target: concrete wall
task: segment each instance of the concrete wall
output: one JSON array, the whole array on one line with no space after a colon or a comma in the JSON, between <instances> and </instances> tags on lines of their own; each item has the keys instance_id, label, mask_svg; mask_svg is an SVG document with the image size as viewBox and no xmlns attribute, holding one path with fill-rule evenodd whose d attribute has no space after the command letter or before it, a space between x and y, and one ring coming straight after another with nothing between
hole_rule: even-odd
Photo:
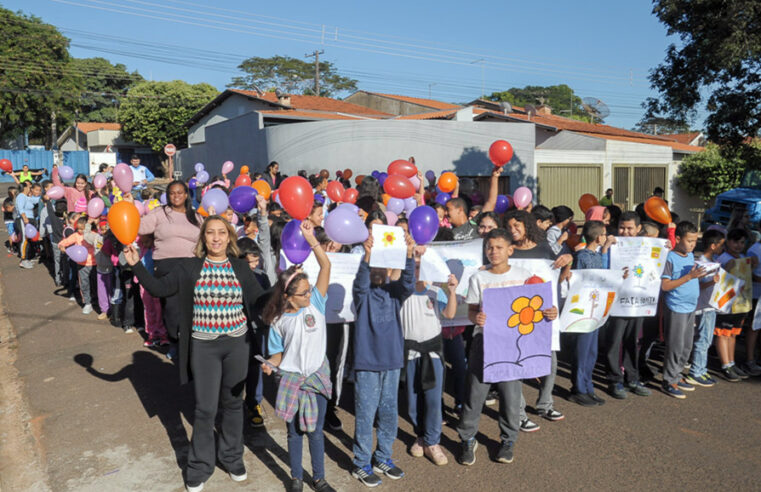
<instances>
[{"instance_id":1,"label":"concrete wall","mask_svg":"<svg viewBox=\"0 0 761 492\"><path fill-rule=\"evenodd\" d=\"M433 111L434 109L424 106L381 96L370 94L363 92L357 92L344 99L344 101L362 106L386 113L396 115L405 115L416 114Z\"/></svg>"},{"instance_id":2,"label":"concrete wall","mask_svg":"<svg viewBox=\"0 0 761 492\"><path fill-rule=\"evenodd\" d=\"M212 109L211 112L203 116L198 122L191 126L188 132L188 143L191 147L197 144L205 142L206 138L205 131L206 126L212 125L241 116L247 113L261 109L269 109L271 107L261 102L251 100L241 95L232 95L226 98L218 107Z\"/></svg>"}]
</instances>

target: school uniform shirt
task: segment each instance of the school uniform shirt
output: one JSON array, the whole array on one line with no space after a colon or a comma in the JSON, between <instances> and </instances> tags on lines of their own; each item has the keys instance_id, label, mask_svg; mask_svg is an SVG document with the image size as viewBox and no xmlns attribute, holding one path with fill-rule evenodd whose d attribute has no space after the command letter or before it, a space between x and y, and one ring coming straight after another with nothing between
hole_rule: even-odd
<instances>
[{"instance_id":1,"label":"school uniform shirt","mask_svg":"<svg viewBox=\"0 0 761 492\"><path fill-rule=\"evenodd\" d=\"M482 270L477 272L470 278L468 291L465 302L470 305L481 305L483 297L483 290L489 288L498 288L519 285L523 285L527 279L531 277L531 273L526 269L513 265L508 272L500 274L493 273L489 270ZM483 334L483 326L476 325L474 329L474 335Z\"/></svg>"},{"instance_id":2,"label":"school uniform shirt","mask_svg":"<svg viewBox=\"0 0 761 492\"><path fill-rule=\"evenodd\" d=\"M326 320L325 316L327 296L323 296L314 286L311 291L310 305L293 313L284 313L270 326L268 341L268 350L269 354L282 353L282 358L279 368L284 371L309 376L319 369L326 357Z\"/></svg>"},{"instance_id":3,"label":"school uniform shirt","mask_svg":"<svg viewBox=\"0 0 761 492\"><path fill-rule=\"evenodd\" d=\"M664 301L669 310L678 313L693 313L696 309L700 291L699 283L698 279L693 279L670 291L664 291ZM695 264L694 256L691 252L684 256L679 254L674 251L670 251L667 257L666 264L661 278L664 279L676 280L686 275L691 271Z\"/></svg>"},{"instance_id":4,"label":"school uniform shirt","mask_svg":"<svg viewBox=\"0 0 761 492\"><path fill-rule=\"evenodd\" d=\"M442 330L440 319L441 311L446 307L447 299L442 289L433 286L421 292L416 291L404 301L401 310L402 329L404 339L420 343L430 340L440 335ZM408 360L412 360L422 355L414 350L408 350ZM439 358L437 353L429 353L434 358Z\"/></svg>"},{"instance_id":5,"label":"school uniform shirt","mask_svg":"<svg viewBox=\"0 0 761 492\"><path fill-rule=\"evenodd\" d=\"M709 286L705 288L701 288L699 294L696 314L700 314L712 311L716 311L716 309L710 306L710 302L713 291ZM702 255L695 260L700 266L700 263L714 263L716 262L714 258L710 259L707 258L703 255ZM701 284L713 281L713 275L709 275L699 280Z\"/></svg>"}]
</instances>

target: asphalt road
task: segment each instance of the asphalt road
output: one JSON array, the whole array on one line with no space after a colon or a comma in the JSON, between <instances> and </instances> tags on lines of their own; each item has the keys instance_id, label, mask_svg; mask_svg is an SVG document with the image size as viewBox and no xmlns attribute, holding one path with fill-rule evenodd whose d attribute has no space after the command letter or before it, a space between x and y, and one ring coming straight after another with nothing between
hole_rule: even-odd
<instances>
[{"instance_id":1,"label":"asphalt road","mask_svg":"<svg viewBox=\"0 0 761 492\"><path fill-rule=\"evenodd\" d=\"M137 490L182 491L181 467L186 456L191 428L193 401L191 387L179 387L174 366L160 352L142 347L140 334L127 335L92 315L82 315L80 307L55 293L52 280L43 266L23 271L15 258L0 257L3 306L13 328L0 341L0 357L11 364L4 374L6 389L13 382L19 390L15 396L0 393L0 417L19 416L24 435L12 440L7 429L0 429L0 456L15 456L19 460L38 458L42 465L33 477L34 467L0 463L1 490L26 490L85 491ZM624 401L609 400L603 407L583 408L567 401L569 367L561 362L556 387L556 406L567 418L555 423L538 419L540 431L520 436L512 465L492 462L498 443L496 408L486 407L481 422L476 465L467 468L456 463L457 435L451 424L445 427L441 441L451 462L440 468L423 458L412 458L407 451L414 438L403 409L394 454L406 476L397 482L386 478L378 490L642 490L653 489L698 490L761 490L761 378L738 383L721 382L713 388L696 390L683 401L672 399L655 390L651 397L630 396ZM235 484L218 468L205 490L283 490L289 476L284 423L275 417L270 403L265 431L246 430L245 460L250 478L243 484ZM327 478L338 490L365 490L349 473L353 419L349 410L340 412L345 431L327 432L326 455ZM536 398L536 389L525 385L525 396L530 403ZM351 409L351 393L341 403ZM310 471L308 454L305 450L305 470ZM271 384L267 391L271 402L274 394Z\"/></svg>"}]
</instances>

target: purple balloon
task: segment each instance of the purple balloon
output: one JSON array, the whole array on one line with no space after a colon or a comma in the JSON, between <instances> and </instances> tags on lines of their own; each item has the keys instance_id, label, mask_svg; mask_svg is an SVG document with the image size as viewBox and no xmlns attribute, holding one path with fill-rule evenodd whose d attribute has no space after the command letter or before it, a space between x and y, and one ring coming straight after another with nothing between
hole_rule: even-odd
<instances>
[{"instance_id":1,"label":"purple balloon","mask_svg":"<svg viewBox=\"0 0 761 492\"><path fill-rule=\"evenodd\" d=\"M338 207L328 214L324 223L325 231L330 239L340 244L352 244L364 242L367 238L369 233L358 213L358 209L355 210L345 204Z\"/></svg>"},{"instance_id":2,"label":"purple balloon","mask_svg":"<svg viewBox=\"0 0 761 492\"><path fill-rule=\"evenodd\" d=\"M372 170L371 176L376 179L378 179L380 175L380 172L376 170L374 170L373 172Z\"/></svg>"},{"instance_id":3,"label":"purple balloon","mask_svg":"<svg viewBox=\"0 0 761 492\"><path fill-rule=\"evenodd\" d=\"M166 205L167 203L167 196L166 192L163 192L161 195L159 200L162 205Z\"/></svg>"},{"instance_id":4,"label":"purple balloon","mask_svg":"<svg viewBox=\"0 0 761 492\"><path fill-rule=\"evenodd\" d=\"M204 170L202 170L197 173L196 178L197 182L203 184L203 183L207 183L210 177L208 173Z\"/></svg>"},{"instance_id":5,"label":"purple balloon","mask_svg":"<svg viewBox=\"0 0 761 492\"><path fill-rule=\"evenodd\" d=\"M306 260L311 252L309 244L304 237L300 229L301 220L292 220L283 227L281 238L281 246L284 253L288 260L295 264L301 264Z\"/></svg>"},{"instance_id":6,"label":"purple balloon","mask_svg":"<svg viewBox=\"0 0 761 492\"><path fill-rule=\"evenodd\" d=\"M439 192L436 196L435 201L440 204L444 206L445 206L447 202L451 199L451 195L448 193L443 192Z\"/></svg>"},{"instance_id":7,"label":"purple balloon","mask_svg":"<svg viewBox=\"0 0 761 492\"><path fill-rule=\"evenodd\" d=\"M379 185L382 187L388 175L386 172L381 172L378 177Z\"/></svg>"},{"instance_id":8,"label":"purple balloon","mask_svg":"<svg viewBox=\"0 0 761 492\"><path fill-rule=\"evenodd\" d=\"M324 196L323 195L319 193L315 193L314 196L314 201L317 203L324 204L325 200Z\"/></svg>"},{"instance_id":9,"label":"purple balloon","mask_svg":"<svg viewBox=\"0 0 761 492\"><path fill-rule=\"evenodd\" d=\"M199 162L194 165L194 170L198 173L204 170L205 168L204 164Z\"/></svg>"},{"instance_id":10,"label":"purple balloon","mask_svg":"<svg viewBox=\"0 0 761 492\"><path fill-rule=\"evenodd\" d=\"M255 190L249 186L240 186L233 189L229 196L229 204L236 212L245 214L255 207L257 202L256 199L256 190Z\"/></svg>"},{"instance_id":11,"label":"purple balloon","mask_svg":"<svg viewBox=\"0 0 761 492\"><path fill-rule=\"evenodd\" d=\"M78 245L72 245L65 249L66 253L70 259L77 263L83 263L86 261L88 254L87 250L84 246Z\"/></svg>"},{"instance_id":12,"label":"purple balloon","mask_svg":"<svg viewBox=\"0 0 761 492\"><path fill-rule=\"evenodd\" d=\"M188 181L188 188L191 189L196 189L197 185L197 179L194 177Z\"/></svg>"},{"instance_id":13,"label":"purple balloon","mask_svg":"<svg viewBox=\"0 0 761 492\"><path fill-rule=\"evenodd\" d=\"M96 218L100 216L104 210L105 204L103 200L99 197L94 197L87 203L87 212L88 216L92 218Z\"/></svg>"},{"instance_id":14,"label":"purple balloon","mask_svg":"<svg viewBox=\"0 0 761 492\"><path fill-rule=\"evenodd\" d=\"M228 196L223 190L216 188L209 190L203 195L202 201L202 205L205 210L210 212L210 208L213 206L215 215L219 215L225 212L230 205Z\"/></svg>"},{"instance_id":15,"label":"purple balloon","mask_svg":"<svg viewBox=\"0 0 761 492\"><path fill-rule=\"evenodd\" d=\"M425 174L426 179L431 182L435 181L436 174L431 170L427 170Z\"/></svg>"},{"instance_id":16,"label":"purple balloon","mask_svg":"<svg viewBox=\"0 0 761 492\"><path fill-rule=\"evenodd\" d=\"M416 191L419 190L421 184L419 178L416 176L414 176L409 178L410 183L411 183Z\"/></svg>"},{"instance_id":17,"label":"purple balloon","mask_svg":"<svg viewBox=\"0 0 761 492\"><path fill-rule=\"evenodd\" d=\"M418 206L417 200L413 197L409 197L409 198L404 199L404 210L408 217L412 211Z\"/></svg>"},{"instance_id":18,"label":"purple balloon","mask_svg":"<svg viewBox=\"0 0 761 492\"><path fill-rule=\"evenodd\" d=\"M336 208L343 208L341 207L351 210L353 213L358 214L359 212L359 208L356 204L348 203L342 203Z\"/></svg>"},{"instance_id":19,"label":"purple balloon","mask_svg":"<svg viewBox=\"0 0 761 492\"><path fill-rule=\"evenodd\" d=\"M509 198L505 195L498 195L495 206L494 211L499 214L503 213L508 210L510 203Z\"/></svg>"},{"instance_id":20,"label":"purple balloon","mask_svg":"<svg viewBox=\"0 0 761 492\"><path fill-rule=\"evenodd\" d=\"M74 172L72 168L68 166L64 165L63 165L59 167L58 172L59 177L64 180L69 180L73 178L74 174Z\"/></svg>"},{"instance_id":21,"label":"purple balloon","mask_svg":"<svg viewBox=\"0 0 761 492\"><path fill-rule=\"evenodd\" d=\"M388 201L386 205L386 210L390 211L398 215L404 210L405 206L405 201L402 199L391 197Z\"/></svg>"},{"instance_id":22,"label":"purple balloon","mask_svg":"<svg viewBox=\"0 0 761 492\"><path fill-rule=\"evenodd\" d=\"M25 237L28 239L31 239L37 236L38 232L37 228L36 228L33 224L29 223L25 225L24 230Z\"/></svg>"},{"instance_id":23,"label":"purple balloon","mask_svg":"<svg viewBox=\"0 0 761 492\"><path fill-rule=\"evenodd\" d=\"M409 230L411 235L417 244L421 245L426 244L434 239L439 229L439 219L435 209L429 206L419 206L412 211L409 216Z\"/></svg>"}]
</instances>

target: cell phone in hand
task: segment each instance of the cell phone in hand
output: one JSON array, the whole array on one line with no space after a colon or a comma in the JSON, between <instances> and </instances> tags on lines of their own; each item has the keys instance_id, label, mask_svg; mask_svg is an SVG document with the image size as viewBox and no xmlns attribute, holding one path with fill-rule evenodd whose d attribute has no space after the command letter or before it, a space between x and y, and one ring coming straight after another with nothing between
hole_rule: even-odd
<instances>
[{"instance_id":1,"label":"cell phone in hand","mask_svg":"<svg viewBox=\"0 0 761 492\"><path fill-rule=\"evenodd\" d=\"M278 368L262 356L260 355L254 355L255 359L260 362L266 365L274 372L278 372Z\"/></svg>"}]
</instances>

